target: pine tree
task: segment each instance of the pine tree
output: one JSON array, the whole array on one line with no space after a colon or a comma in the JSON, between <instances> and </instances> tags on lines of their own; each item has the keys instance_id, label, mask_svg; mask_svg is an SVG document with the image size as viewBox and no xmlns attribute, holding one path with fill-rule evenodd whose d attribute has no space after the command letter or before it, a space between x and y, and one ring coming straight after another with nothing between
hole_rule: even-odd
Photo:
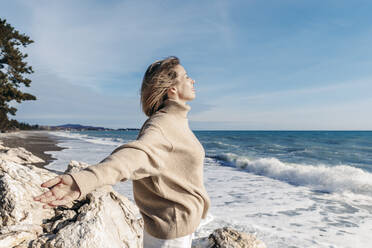
<instances>
[{"instance_id":1,"label":"pine tree","mask_svg":"<svg viewBox=\"0 0 372 248\"><path fill-rule=\"evenodd\" d=\"M28 55L26 54L22 54L18 47L22 45L24 47L34 42L26 34L21 34L3 19L0 18L0 130L6 129L10 125L7 114L15 115L17 109L8 105L9 102L14 100L19 103L28 100L36 100L36 97L30 94L22 92L18 89L23 85L29 88L31 80L25 77L24 74L30 74L34 72L31 66L27 66L27 62L23 61Z\"/></svg>"}]
</instances>

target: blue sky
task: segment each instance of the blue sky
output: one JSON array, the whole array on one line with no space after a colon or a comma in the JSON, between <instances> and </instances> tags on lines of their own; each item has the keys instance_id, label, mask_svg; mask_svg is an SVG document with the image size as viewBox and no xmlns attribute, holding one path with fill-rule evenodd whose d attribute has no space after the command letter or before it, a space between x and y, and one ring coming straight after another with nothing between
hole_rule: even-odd
<instances>
[{"instance_id":1,"label":"blue sky","mask_svg":"<svg viewBox=\"0 0 372 248\"><path fill-rule=\"evenodd\" d=\"M194 130L372 130L372 3L368 1L213 1L34 1L6 0L1 3L0 15L18 30L30 36L35 42L24 49L29 56L28 61L36 72L29 77L33 80L27 91L37 96L38 100L15 104L18 109L16 119L34 124L55 125L69 123L75 123L116 128L125 127L140 127L147 117L140 111L139 94L143 74L149 64L170 55L178 56L191 77L195 78L196 100L187 103L192 107L189 113L190 127Z\"/></svg>"}]
</instances>

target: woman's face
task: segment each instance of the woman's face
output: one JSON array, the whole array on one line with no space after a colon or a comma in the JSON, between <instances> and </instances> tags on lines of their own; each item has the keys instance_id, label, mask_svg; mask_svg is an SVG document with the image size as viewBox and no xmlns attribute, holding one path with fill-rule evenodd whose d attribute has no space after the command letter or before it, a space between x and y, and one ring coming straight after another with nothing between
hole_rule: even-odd
<instances>
[{"instance_id":1,"label":"woman's face","mask_svg":"<svg viewBox=\"0 0 372 248\"><path fill-rule=\"evenodd\" d=\"M177 92L179 100L184 101L190 101L194 99L196 95L195 94L194 84L196 82L188 76L186 71L183 66L179 65L178 65L174 68L177 73L177 81L178 81L175 87L177 90Z\"/></svg>"}]
</instances>

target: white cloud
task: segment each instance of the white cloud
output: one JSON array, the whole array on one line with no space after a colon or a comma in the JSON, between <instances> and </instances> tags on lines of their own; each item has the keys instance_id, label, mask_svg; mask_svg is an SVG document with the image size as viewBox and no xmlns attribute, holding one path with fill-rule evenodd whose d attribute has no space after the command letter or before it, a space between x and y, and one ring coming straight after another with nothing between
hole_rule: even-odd
<instances>
[{"instance_id":1,"label":"white cloud","mask_svg":"<svg viewBox=\"0 0 372 248\"><path fill-rule=\"evenodd\" d=\"M29 10L33 12L30 33L35 42L30 53L31 62L38 68L44 68L68 79L73 83L96 87L115 74L119 76L137 72L142 73L147 65L161 53L163 57L172 51L182 51L186 46L194 45L193 49L198 49L197 44L192 41L201 39L216 40L221 37L230 37L228 27L223 23L226 19L222 7L207 6L201 2L199 6L183 4L161 4L154 2L131 1L119 2L112 4L80 4L75 1L52 2L48 1L36 1L28 4Z\"/></svg>"}]
</instances>

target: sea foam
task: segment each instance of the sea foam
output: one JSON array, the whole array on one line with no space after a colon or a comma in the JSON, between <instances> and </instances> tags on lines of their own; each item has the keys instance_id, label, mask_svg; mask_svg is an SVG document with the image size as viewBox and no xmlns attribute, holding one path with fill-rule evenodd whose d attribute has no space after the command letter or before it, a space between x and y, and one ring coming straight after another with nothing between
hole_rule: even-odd
<instances>
[{"instance_id":1,"label":"sea foam","mask_svg":"<svg viewBox=\"0 0 372 248\"><path fill-rule=\"evenodd\" d=\"M74 133L66 131L53 131L55 132L51 132L51 134L56 135L67 138L78 139L86 141L90 143L105 145L118 146L122 144L123 143L128 142L123 139L119 138L114 138L110 137L106 138L100 137L100 138L87 135L86 134Z\"/></svg>"},{"instance_id":2,"label":"sea foam","mask_svg":"<svg viewBox=\"0 0 372 248\"><path fill-rule=\"evenodd\" d=\"M287 182L294 185L308 186L315 190L332 193L334 192L343 193L352 192L350 193L372 196L372 174L364 171L361 169L346 165L329 166L323 164L313 165L290 163L285 163L276 158L265 158L251 159L245 156L240 156L233 153L224 153L213 157L228 164L246 171L252 173Z\"/></svg>"}]
</instances>

